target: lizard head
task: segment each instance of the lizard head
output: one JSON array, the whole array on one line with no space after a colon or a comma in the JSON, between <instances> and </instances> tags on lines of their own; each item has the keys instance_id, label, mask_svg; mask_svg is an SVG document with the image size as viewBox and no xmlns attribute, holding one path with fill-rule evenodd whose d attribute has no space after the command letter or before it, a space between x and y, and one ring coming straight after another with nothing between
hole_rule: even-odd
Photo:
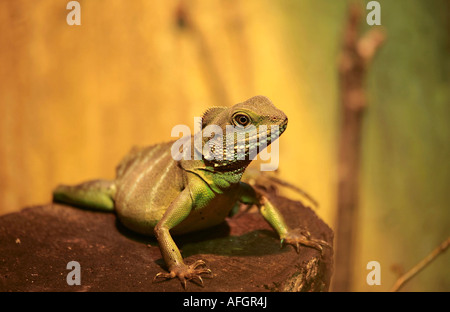
<instances>
[{"instance_id":1,"label":"lizard head","mask_svg":"<svg viewBox=\"0 0 450 312\"><path fill-rule=\"evenodd\" d=\"M215 168L222 168L225 170L234 170L233 168L245 168L256 155L260 151L277 139L286 129L288 120L286 115L280 110L265 96L255 96L241 103L236 104L231 107L214 107L207 110L202 119L203 143L209 145L211 155L205 155ZM211 133L215 134L211 140ZM221 131L221 135L216 134Z\"/></svg>"},{"instance_id":2,"label":"lizard head","mask_svg":"<svg viewBox=\"0 0 450 312\"><path fill-rule=\"evenodd\" d=\"M287 116L280 110L265 96L255 96L245 101L237 104L231 107L230 112L228 117L231 123L238 128L242 127L246 128L248 126L252 125L256 127L263 126L278 126L280 129L280 135L286 129L288 120Z\"/></svg>"}]
</instances>

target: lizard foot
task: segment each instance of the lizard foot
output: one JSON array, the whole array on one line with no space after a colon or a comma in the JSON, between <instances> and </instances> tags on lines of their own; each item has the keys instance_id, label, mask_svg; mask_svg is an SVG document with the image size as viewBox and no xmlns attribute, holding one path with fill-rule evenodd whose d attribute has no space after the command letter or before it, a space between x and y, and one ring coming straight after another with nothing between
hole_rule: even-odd
<instances>
[{"instance_id":1,"label":"lizard foot","mask_svg":"<svg viewBox=\"0 0 450 312\"><path fill-rule=\"evenodd\" d=\"M180 281L186 290L186 284L188 280L193 280L197 279L203 287L203 280L201 274L205 273L210 274L212 273L210 269L204 268L199 268L197 267L205 266L205 262L202 260L198 260L190 266L184 264L174 267L170 270L170 273L161 272L155 275L154 282L158 278L162 278L169 279L177 277Z\"/></svg>"},{"instance_id":2,"label":"lizard foot","mask_svg":"<svg viewBox=\"0 0 450 312\"><path fill-rule=\"evenodd\" d=\"M300 245L303 245L314 248L322 252L323 250L323 246L332 247L328 243L322 240L311 238L311 234L307 231L298 228L293 230L289 231L287 235L281 239L281 247L284 243L293 245L296 249L298 254L300 250Z\"/></svg>"}]
</instances>

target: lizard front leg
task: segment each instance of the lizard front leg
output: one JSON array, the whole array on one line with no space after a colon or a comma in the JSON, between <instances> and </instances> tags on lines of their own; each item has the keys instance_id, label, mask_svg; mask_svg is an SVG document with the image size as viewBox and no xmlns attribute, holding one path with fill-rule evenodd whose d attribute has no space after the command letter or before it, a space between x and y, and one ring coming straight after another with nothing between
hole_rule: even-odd
<instances>
[{"instance_id":1,"label":"lizard front leg","mask_svg":"<svg viewBox=\"0 0 450 312\"><path fill-rule=\"evenodd\" d=\"M282 215L279 211L267 198L267 197L255 191L253 187L240 181L240 202L247 204L256 204L259 208L261 213L265 219L274 229L279 235L282 247L284 243L294 245L298 254L300 245L304 245L322 251L324 246L329 246L328 243L322 240L311 238L310 234L308 231L297 228L295 229L290 229L287 225Z\"/></svg>"},{"instance_id":2,"label":"lizard front leg","mask_svg":"<svg viewBox=\"0 0 450 312\"><path fill-rule=\"evenodd\" d=\"M204 273L212 273L209 269L199 267L204 266L206 262L199 260L191 265L186 265L184 262L180 252L169 232L174 227L186 218L189 214L193 205L189 190L186 187L172 203L154 229L155 234L158 241L162 256L169 270L169 273L159 273L155 276L155 280L159 277L168 278L173 278L178 277L186 290L186 281L197 278L203 285L203 281L200 275Z\"/></svg>"}]
</instances>

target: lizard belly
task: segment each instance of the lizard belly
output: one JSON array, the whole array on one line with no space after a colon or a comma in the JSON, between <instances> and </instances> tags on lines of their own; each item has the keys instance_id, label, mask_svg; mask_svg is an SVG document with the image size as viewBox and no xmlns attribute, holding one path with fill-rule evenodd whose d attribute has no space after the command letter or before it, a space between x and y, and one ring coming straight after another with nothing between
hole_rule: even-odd
<instances>
[{"instance_id":1,"label":"lizard belly","mask_svg":"<svg viewBox=\"0 0 450 312\"><path fill-rule=\"evenodd\" d=\"M174 235L182 234L208 228L219 224L223 222L237 201L237 197L232 192L226 192L226 193L214 195L216 196L204 206L200 207L194 207L188 216L181 223L174 227L171 231Z\"/></svg>"}]
</instances>

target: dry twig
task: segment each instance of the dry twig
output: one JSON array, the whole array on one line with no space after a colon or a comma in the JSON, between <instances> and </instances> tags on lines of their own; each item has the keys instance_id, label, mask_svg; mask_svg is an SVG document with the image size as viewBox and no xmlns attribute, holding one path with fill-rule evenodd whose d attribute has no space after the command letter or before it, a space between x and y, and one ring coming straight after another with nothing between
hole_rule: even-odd
<instances>
[{"instance_id":1,"label":"dry twig","mask_svg":"<svg viewBox=\"0 0 450 312\"><path fill-rule=\"evenodd\" d=\"M406 273L399 278L394 285L391 290L393 292L399 291L402 286L408 281L422 270L435 259L441 254L443 254L450 245L450 236L447 239L431 252L431 253L418 263Z\"/></svg>"}]
</instances>

